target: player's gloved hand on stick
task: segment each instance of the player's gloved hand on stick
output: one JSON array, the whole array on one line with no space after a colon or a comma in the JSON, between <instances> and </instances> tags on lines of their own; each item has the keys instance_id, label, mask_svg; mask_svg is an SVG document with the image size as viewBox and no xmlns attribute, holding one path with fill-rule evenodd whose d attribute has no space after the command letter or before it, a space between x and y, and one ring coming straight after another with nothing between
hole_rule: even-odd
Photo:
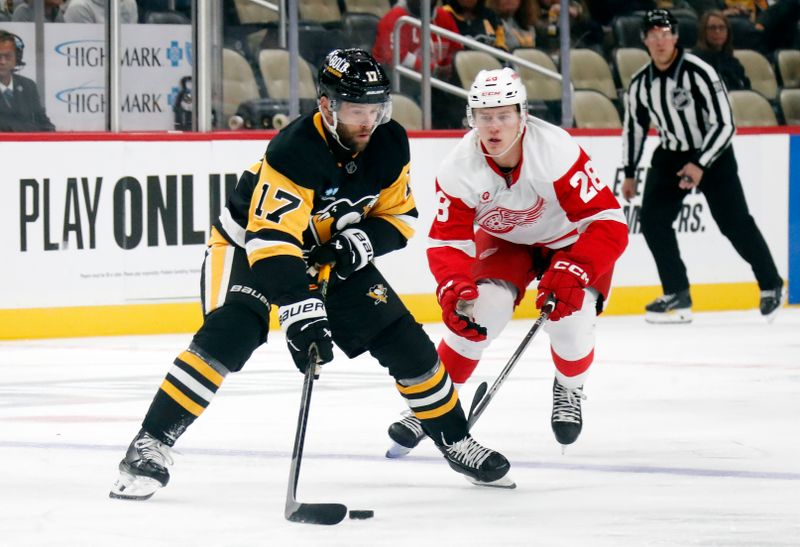
<instances>
[{"instance_id":1,"label":"player's gloved hand on stick","mask_svg":"<svg viewBox=\"0 0 800 547\"><path fill-rule=\"evenodd\" d=\"M287 344L295 364L300 371L304 373L309 363L309 352L312 346L316 346L317 364L321 365L333 360L333 351L332 336L328 321L324 304L320 298L311 297L304 300L279 307L279 319L287 340Z\"/></svg>"},{"instance_id":2,"label":"player's gloved hand on stick","mask_svg":"<svg viewBox=\"0 0 800 547\"><path fill-rule=\"evenodd\" d=\"M440 284L437 290L437 298L442 310L442 318L447 327L453 332L471 341L481 341L487 338L487 329L475 322L468 311L478 296L478 290L476 285L466 277L448 279Z\"/></svg>"},{"instance_id":3,"label":"player's gloved hand on stick","mask_svg":"<svg viewBox=\"0 0 800 547\"><path fill-rule=\"evenodd\" d=\"M541 310L545 303L548 296L552 293L557 300L555 308L548 318L552 321L557 321L562 318L570 315L582 307L585 293L584 288L589 285L590 279L589 275L584 267L571 261L563 254L557 254L553 257L550 267L545 273L539 283L536 301L536 307Z\"/></svg>"},{"instance_id":4,"label":"player's gloved hand on stick","mask_svg":"<svg viewBox=\"0 0 800 547\"><path fill-rule=\"evenodd\" d=\"M328 242L313 249L309 252L307 261L308 265L316 269L320 266L326 264L333 264L333 270L339 279L345 279L354 272L362 268L373 259L374 255L373 247L366 233L356 228L348 228L331 238Z\"/></svg>"}]
</instances>

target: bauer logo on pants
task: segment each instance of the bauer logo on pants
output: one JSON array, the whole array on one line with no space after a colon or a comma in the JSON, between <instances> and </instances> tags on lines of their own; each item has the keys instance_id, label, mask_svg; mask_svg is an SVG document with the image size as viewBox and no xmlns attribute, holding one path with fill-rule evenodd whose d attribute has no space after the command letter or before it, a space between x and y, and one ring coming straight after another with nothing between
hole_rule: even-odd
<instances>
[{"instance_id":1,"label":"bauer logo on pants","mask_svg":"<svg viewBox=\"0 0 800 547\"><path fill-rule=\"evenodd\" d=\"M383 284L379 284L372 286L366 295L374 300L374 305L378 305L380 303L386 304L388 301L388 291Z\"/></svg>"}]
</instances>

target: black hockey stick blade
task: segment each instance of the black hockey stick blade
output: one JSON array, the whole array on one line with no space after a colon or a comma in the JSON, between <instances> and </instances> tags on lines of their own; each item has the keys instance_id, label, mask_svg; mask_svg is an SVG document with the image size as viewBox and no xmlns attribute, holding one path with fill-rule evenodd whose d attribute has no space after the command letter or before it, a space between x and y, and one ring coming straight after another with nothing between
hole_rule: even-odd
<instances>
[{"instance_id":1,"label":"black hockey stick blade","mask_svg":"<svg viewBox=\"0 0 800 547\"><path fill-rule=\"evenodd\" d=\"M474 412L478 405L485 395L488 388L488 384L484 380L478 387L474 395L469 411L468 418L468 422L472 425L472 419Z\"/></svg>"},{"instance_id":2,"label":"black hockey stick blade","mask_svg":"<svg viewBox=\"0 0 800 547\"><path fill-rule=\"evenodd\" d=\"M306 430L309 413L314 380L318 377L318 355L316 346L312 345L309 352L309 358L304 378L299 414L288 484L285 508L285 518L290 521L304 523L326 525L332 525L337 524L343 520L347 514L347 508L344 504L332 503L302 503L297 501L296 496ZM321 291L323 299L327 290L327 284L330 273L330 265L323 267L320 272Z\"/></svg>"},{"instance_id":3,"label":"black hockey stick blade","mask_svg":"<svg viewBox=\"0 0 800 547\"><path fill-rule=\"evenodd\" d=\"M346 505L335 503L300 503L295 501L286 505L285 517L288 521L303 523L323 525L334 525L340 523L347 515L348 511Z\"/></svg>"}]
</instances>

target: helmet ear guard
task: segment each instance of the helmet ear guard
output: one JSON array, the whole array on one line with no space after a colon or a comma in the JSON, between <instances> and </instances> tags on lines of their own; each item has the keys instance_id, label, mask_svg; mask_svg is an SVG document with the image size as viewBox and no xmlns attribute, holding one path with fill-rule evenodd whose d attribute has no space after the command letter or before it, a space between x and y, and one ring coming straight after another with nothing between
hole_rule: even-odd
<instances>
[{"instance_id":1,"label":"helmet ear guard","mask_svg":"<svg viewBox=\"0 0 800 547\"><path fill-rule=\"evenodd\" d=\"M502 69L488 70L483 70L479 72L470 88L466 113L469 126L475 128L475 123L472 109L477 108L488 108L513 105L518 105L522 125L527 115L527 94L525 86L520 77L513 69L507 67Z\"/></svg>"}]
</instances>

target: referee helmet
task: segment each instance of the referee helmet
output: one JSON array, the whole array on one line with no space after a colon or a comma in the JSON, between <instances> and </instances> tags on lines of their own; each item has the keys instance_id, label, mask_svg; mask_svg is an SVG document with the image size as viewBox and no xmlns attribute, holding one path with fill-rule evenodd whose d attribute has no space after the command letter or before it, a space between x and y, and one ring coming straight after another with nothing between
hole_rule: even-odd
<instances>
[{"instance_id":1,"label":"referee helmet","mask_svg":"<svg viewBox=\"0 0 800 547\"><path fill-rule=\"evenodd\" d=\"M654 28L667 28L674 34L678 34L678 22L676 17L670 12L664 9L656 9L650 10L645 14L641 27L641 36L643 40L646 36L648 31Z\"/></svg>"}]
</instances>

